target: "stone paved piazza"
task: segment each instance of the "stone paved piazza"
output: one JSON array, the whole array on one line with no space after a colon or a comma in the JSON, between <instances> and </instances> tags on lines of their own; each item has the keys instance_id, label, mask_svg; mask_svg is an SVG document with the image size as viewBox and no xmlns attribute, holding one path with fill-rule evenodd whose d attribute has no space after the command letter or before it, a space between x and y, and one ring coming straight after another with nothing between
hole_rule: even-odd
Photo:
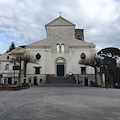
<instances>
[{"instance_id":1,"label":"stone paved piazza","mask_svg":"<svg viewBox=\"0 0 120 120\"><path fill-rule=\"evenodd\" d=\"M33 87L28 89L17 91L0 91L0 120L120 120L120 90L118 89L108 89L102 88L82 87Z\"/></svg>"}]
</instances>

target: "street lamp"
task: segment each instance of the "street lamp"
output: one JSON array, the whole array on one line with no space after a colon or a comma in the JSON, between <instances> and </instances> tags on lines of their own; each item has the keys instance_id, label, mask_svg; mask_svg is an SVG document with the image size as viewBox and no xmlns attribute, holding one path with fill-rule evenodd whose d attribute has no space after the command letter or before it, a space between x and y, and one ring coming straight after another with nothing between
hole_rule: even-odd
<instances>
[{"instance_id":1,"label":"street lamp","mask_svg":"<svg viewBox=\"0 0 120 120\"><path fill-rule=\"evenodd\" d=\"M16 59L12 58L12 61L11 61L14 65L13 69L14 67L14 84L15 82L15 71Z\"/></svg>"},{"instance_id":2,"label":"street lamp","mask_svg":"<svg viewBox=\"0 0 120 120\"><path fill-rule=\"evenodd\" d=\"M17 57L17 59L16 59L19 64L20 64L19 69L19 74L18 81L18 85L22 84L21 83L21 59L22 61L21 57Z\"/></svg>"},{"instance_id":3,"label":"street lamp","mask_svg":"<svg viewBox=\"0 0 120 120\"><path fill-rule=\"evenodd\" d=\"M10 62L14 64L13 71L14 69L14 84L15 82L15 67L17 61L20 65L19 68L20 66L19 71L18 84L19 86L21 82L21 57L16 57L18 58L12 58L12 60Z\"/></svg>"}]
</instances>

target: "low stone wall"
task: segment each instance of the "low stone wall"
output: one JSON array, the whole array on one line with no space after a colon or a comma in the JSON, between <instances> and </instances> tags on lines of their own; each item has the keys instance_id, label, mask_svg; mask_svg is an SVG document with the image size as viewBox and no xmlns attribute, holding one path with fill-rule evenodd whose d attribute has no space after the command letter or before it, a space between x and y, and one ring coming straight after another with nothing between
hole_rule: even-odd
<instances>
[{"instance_id":1,"label":"low stone wall","mask_svg":"<svg viewBox=\"0 0 120 120\"><path fill-rule=\"evenodd\" d=\"M90 81L95 82L95 75L93 74L77 74L75 78L76 78L77 83L82 85L83 86L87 86L86 84L87 84L86 82L85 84L85 80L87 82L88 81L88 85L89 87L90 85ZM98 73L97 78L97 82L100 87L101 82L100 84L100 75Z\"/></svg>"}]
</instances>

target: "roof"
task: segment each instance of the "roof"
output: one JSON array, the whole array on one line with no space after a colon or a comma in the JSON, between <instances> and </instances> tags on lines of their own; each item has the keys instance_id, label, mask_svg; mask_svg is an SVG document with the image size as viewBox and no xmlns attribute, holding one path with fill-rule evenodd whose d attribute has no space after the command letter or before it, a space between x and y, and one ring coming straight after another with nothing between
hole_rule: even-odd
<instances>
[{"instance_id":1,"label":"roof","mask_svg":"<svg viewBox=\"0 0 120 120\"><path fill-rule=\"evenodd\" d=\"M48 39L42 39L44 40L40 40L36 42L30 44L25 47L28 48L33 48L31 47L36 48L49 48L54 45L53 44L52 42L47 40ZM76 39L73 39L68 45L68 46L73 47L91 47L95 48L96 46L92 43L87 42ZM66 44L65 41L64 43ZM56 44L55 42L54 44Z\"/></svg>"},{"instance_id":2,"label":"roof","mask_svg":"<svg viewBox=\"0 0 120 120\"><path fill-rule=\"evenodd\" d=\"M49 47L53 46L53 39L57 39L55 38L46 37L45 39L37 41L33 43L27 45L26 48L40 48L42 49L47 48L51 48ZM64 18L60 16L54 20L46 25L46 27L53 26L53 27L56 26L66 26L66 27L70 26L74 26L75 28L75 24L74 24L70 22ZM83 41L76 39L75 40L75 35L73 39L70 39L69 45L67 42L68 41L64 41L65 44L68 44L68 46L73 47L86 47L84 46L89 47L95 47L95 45L94 44ZM54 44L58 43L56 42L58 41L54 41ZM79 30L81 29L76 29ZM83 30L82 28L81 30Z\"/></svg>"},{"instance_id":3,"label":"roof","mask_svg":"<svg viewBox=\"0 0 120 120\"><path fill-rule=\"evenodd\" d=\"M19 47L15 49L10 52L9 55L12 55L23 54L25 53L25 48Z\"/></svg>"},{"instance_id":4,"label":"roof","mask_svg":"<svg viewBox=\"0 0 120 120\"><path fill-rule=\"evenodd\" d=\"M76 25L72 23L64 18L60 16L54 20L46 25L47 26L74 26Z\"/></svg>"},{"instance_id":5,"label":"roof","mask_svg":"<svg viewBox=\"0 0 120 120\"><path fill-rule=\"evenodd\" d=\"M7 62L11 60L6 58L8 57L6 56L13 55L20 55L25 53L25 48L18 47L16 48L11 51L4 54L0 56L0 62L5 61Z\"/></svg>"}]
</instances>

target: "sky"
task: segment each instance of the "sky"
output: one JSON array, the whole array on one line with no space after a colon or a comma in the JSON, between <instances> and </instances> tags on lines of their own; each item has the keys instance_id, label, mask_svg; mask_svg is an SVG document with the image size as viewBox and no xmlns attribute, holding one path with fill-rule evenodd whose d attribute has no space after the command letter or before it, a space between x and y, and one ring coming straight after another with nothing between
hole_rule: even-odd
<instances>
[{"instance_id":1,"label":"sky","mask_svg":"<svg viewBox=\"0 0 120 120\"><path fill-rule=\"evenodd\" d=\"M90 43L94 43L96 46L96 51L98 51L104 48L109 47L115 47L120 48L120 0L0 0L0 54L4 53L8 50L10 45L13 40L16 46L25 45L44 39L46 36L45 25L60 16L60 12L61 12L61 16L76 25L76 29L84 29L84 33L85 41Z\"/></svg>"}]
</instances>

